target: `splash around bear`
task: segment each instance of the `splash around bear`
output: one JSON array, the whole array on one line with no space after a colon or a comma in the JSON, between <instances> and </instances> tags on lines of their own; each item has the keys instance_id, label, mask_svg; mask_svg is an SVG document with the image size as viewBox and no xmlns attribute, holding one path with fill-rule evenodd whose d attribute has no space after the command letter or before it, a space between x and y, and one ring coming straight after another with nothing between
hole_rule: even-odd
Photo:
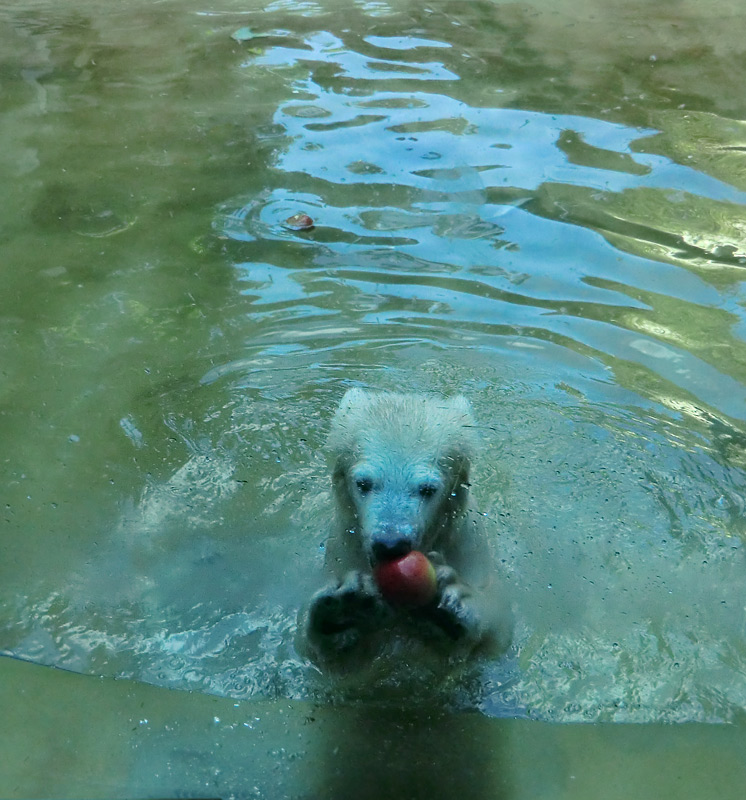
<instances>
[{"instance_id":1,"label":"splash around bear","mask_svg":"<svg viewBox=\"0 0 746 800\"><path fill-rule=\"evenodd\" d=\"M469 507L470 469L476 443L475 424L469 402L462 396L447 398L352 389L345 394L332 421L328 444L333 464L332 481L336 509L334 525L326 549L326 565L335 578L313 596L301 624L313 660L330 663L364 652L375 656L376 645L404 630L449 651L467 652L490 638L504 650L508 636L504 608L496 592L495 561L477 515ZM414 550L424 552L435 567L436 586L428 603L414 605L388 602L373 576L388 562L396 561Z\"/></svg>"}]
</instances>

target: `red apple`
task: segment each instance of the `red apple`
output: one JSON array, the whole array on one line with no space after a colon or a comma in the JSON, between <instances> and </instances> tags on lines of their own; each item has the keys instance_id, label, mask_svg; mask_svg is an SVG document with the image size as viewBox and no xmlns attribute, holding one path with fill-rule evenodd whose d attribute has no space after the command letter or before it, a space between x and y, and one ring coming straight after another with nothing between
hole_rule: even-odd
<instances>
[{"instance_id":1,"label":"red apple","mask_svg":"<svg viewBox=\"0 0 746 800\"><path fill-rule=\"evenodd\" d=\"M283 225L287 228L294 231L298 231L309 230L314 227L314 220L309 215L299 212L286 219Z\"/></svg>"},{"instance_id":2,"label":"red apple","mask_svg":"<svg viewBox=\"0 0 746 800\"><path fill-rule=\"evenodd\" d=\"M422 552L412 551L398 559L382 562L375 567L374 577L383 597L394 605L405 605L417 607L426 605L434 599L437 589L437 582L435 568L428 558Z\"/></svg>"}]
</instances>

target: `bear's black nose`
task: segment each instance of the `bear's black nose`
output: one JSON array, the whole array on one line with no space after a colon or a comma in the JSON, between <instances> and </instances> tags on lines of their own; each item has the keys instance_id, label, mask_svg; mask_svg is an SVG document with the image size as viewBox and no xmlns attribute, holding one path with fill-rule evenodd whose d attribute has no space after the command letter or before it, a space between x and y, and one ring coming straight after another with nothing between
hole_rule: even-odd
<instances>
[{"instance_id":1,"label":"bear's black nose","mask_svg":"<svg viewBox=\"0 0 746 800\"><path fill-rule=\"evenodd\" d=\"M412 550L412 544L409 538L398 536L383 536L375 539L372 544L372 550L374 558L378 562L397 559L405 555Z\"/></svg>"}]
</instances>

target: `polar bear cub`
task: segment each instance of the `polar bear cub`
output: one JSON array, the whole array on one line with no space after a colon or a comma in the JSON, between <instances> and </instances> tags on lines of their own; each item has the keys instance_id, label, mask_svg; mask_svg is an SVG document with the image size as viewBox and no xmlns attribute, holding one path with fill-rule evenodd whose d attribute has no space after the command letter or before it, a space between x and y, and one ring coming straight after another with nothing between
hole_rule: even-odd
<instances>
[{"instance_id":1,"label":"polar bear cub","mask_svg":"<svg viewBox=\"0 0 746 800\"><path fill-rule=\"evenodd\" d=\"M395 635L397 627L416 628L419 635L455 648L470 649L489 636L498 612L494 592L494 562L477 516L469 507L469 482L471 461L476 444L475 424L469 402L461 396L445 399L413 394L368 391L355 388L345 394L331 424L328 446L333 462L332 484L336 508L334 524L326 549L326 563L335 576L331 584L315 594L305 617L305 634L316 658L338 657L355 650L372 635ZM422 609L392 608L381 596L373 578L373 570L379 562L406 554L412 549L427 553L436 566L437 592L434 600Z\"/></svg>"}]
</instances>

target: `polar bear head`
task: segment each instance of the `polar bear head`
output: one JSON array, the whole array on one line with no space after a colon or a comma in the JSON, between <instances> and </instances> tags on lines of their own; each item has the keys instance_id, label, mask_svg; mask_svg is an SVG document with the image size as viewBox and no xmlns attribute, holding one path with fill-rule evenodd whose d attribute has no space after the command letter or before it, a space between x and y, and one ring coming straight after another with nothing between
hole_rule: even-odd
<instances>
[{"instance_id":1,"label":"polar bear head","mask_svg":"<svg viewBox=\"0 0 746 800\"><path fill-rule=\"evenodd\" d=\"M367 391L355 388L345 394L333 419L328 443L333 459L333 485L342 536L365 554L371 563L400 556L413 549L428 551L446 548L466 507L470 465L475 443L475 425L469 402L462 395L446 399L422 395Z\"/></svg>"}]
</instances>

